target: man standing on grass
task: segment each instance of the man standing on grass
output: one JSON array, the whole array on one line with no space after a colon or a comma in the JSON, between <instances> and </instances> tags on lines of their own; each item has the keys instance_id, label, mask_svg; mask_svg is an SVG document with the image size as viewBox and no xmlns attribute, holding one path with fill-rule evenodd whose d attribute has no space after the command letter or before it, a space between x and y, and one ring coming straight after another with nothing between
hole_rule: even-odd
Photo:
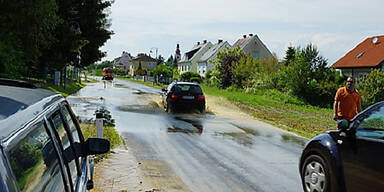
<instances>
[{"instance_id":1,"label":"man standing on grass","mask_svg":"<svg viewBox=\"0 0 384 192\"><path fill-rule=\"evenodd\" d=\"M335 121L344 119L347 120L351 120L357 113L361 111L361 99L360 95L356 89L355 88L355 83L356 81L354 77L348 77L347 82L345 87L339 88L337 92L335 97L334 108L334 119Z\"/></svg>"}]
</instances>

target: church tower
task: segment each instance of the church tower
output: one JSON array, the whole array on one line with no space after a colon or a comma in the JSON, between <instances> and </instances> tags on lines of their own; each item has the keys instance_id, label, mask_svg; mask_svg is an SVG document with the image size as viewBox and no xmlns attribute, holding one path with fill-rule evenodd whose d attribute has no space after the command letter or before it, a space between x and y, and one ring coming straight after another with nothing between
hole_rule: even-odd
<instances>
[{"instance_id":1,"label":"church tower","mask_svg":"<svg viewBox=\"0 0 384 192\"><path fill-rule=\"evenodd\" d=\"M175 52L174 63L177 67L177 63L181 60L181 55L179 47L179 44L177 44L176 51Z\"/></svg>"}]
</instances>

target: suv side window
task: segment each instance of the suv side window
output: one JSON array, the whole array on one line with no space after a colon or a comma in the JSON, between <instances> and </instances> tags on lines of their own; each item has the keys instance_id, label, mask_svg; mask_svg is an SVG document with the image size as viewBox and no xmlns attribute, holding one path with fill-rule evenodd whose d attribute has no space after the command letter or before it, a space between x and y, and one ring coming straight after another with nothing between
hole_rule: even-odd
<instances>
[{"instance_id":1,"label":"suv side window","mask_svg":"<svg viewBox=\"0 0 384 192\"><path fill-rule=\"evenodd\" d=\"M78 167L79 167L78 163L74 149L74 145L70 140L66 130L65 131L64 122L59 111L58 111L53 114L51 118L51 122L53 126L56 130L57 131L56 136L61 143L61 147L64 154L63 153L64 160L66 163L66 168L70 177L72 182L70 182L73 189L73 184L76 183L77 174Z\"/></svg>"},{"instance_id":2,"label":"suv side window","mask_svg":"<svg viewBox=\"0 0 384 192\"><path fill-rule=\"evenodd\" d=\"M15 177L20 191L65 191L63 177L57 154L50 136L47 134L45 126L42 121L34 124L31 132L23 138L16 142L8 151L9 159L12 170Z\"/></svg>"},{"instance_id":3,"label":"suv side window","mask_svg":"<svg viewBox=\"0 0 384 192\"><path fill-rule=\"evenodd\" d=\"M373 138L376 139L384 139L384 106L382 106L371 110L358 119L359 122L356 131L356 136L363 137Z\"/></svg>"},{"instance_id":4,"label":"suv side window","mask_svg":"<svg viewBox=\"0 0 384 192\"><path fill-rule=\"evenodd\" d=\"M63 106L62 109L63 115L66 122L68 126L69 130L71 133L72 139L73 137L73 142L81 143L80 142L80 136L74 121L73 122L72 115L71 117L69 110L68 112L67 106Z\"/></svg>"}]
</instances>

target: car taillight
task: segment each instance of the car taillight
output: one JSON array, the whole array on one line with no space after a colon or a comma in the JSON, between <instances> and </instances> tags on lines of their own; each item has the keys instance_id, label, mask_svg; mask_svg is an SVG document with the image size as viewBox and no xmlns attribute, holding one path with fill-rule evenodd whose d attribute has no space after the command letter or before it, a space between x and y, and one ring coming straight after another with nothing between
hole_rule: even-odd
<instances>
[{"instance_id":1,"label":"car taillight","mask_svg":"<svg viewBox=\"0 0 384 192\"><path fill-rule=\"evenodd\" d=\"M179 97L179 96L172 94L171 97L171 99L178 99Z\"/></svg>"},{"instance_id":2,"label":"car taillight","mask_svg":"<svg viewBox=\"0 0 384 192\"><path fill-rule=\"evenodd\" d=\"M203 95L204 96L199 96L198 99L198 101L204 101L205 100L205 96Z\"/></svg>"}]
</instances>

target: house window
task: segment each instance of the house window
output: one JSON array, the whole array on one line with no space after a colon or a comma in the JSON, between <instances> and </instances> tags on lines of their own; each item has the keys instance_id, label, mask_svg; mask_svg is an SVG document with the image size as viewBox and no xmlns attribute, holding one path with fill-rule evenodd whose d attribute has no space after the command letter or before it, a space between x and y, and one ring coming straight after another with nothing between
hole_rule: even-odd
<instances>
[{"instance_id":1,"label":"house window","mask_svg":"<svg viewBox=\"0 0 384 192\"><path fill-rule=\"evenodd\" d=\"M252 52L252 57L255 58L259 58L259 52L255 51L256 52Z\"/></svg>"}]
</instances>

